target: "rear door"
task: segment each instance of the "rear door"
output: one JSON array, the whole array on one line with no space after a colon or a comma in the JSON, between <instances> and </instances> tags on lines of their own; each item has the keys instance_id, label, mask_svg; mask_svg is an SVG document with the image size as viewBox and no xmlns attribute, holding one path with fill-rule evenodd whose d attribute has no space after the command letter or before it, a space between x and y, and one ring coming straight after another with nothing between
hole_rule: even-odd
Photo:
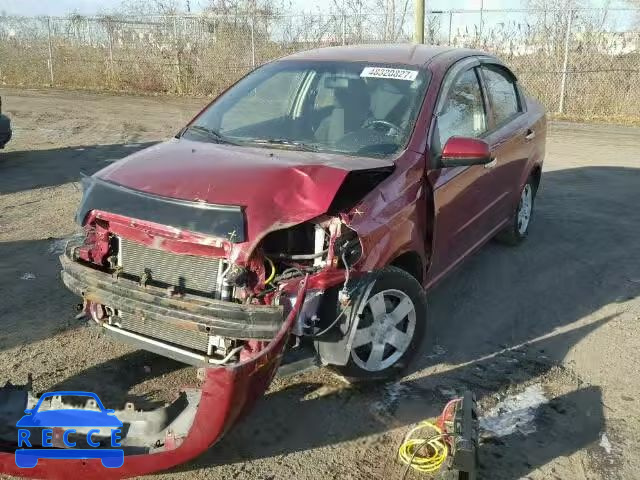
<instances>
[{"instance_id":1,"label":"rear door","mask_svg":"<svg viewBox=\"0 0 640 480\"><path fill-rule=\"evenodd\" d=\"M492 183L496 196L496 204L489 222L495 226L505 222L513 215L519 198L520 180L529 156L531 142L536 134L526 115L526 103L518 88L515 76L504 66L489 60L483 61L479 71L489 106L489 113L493 127L484 138L489 144L494 157L491 167Z\"/></svg>"}]
</instances>

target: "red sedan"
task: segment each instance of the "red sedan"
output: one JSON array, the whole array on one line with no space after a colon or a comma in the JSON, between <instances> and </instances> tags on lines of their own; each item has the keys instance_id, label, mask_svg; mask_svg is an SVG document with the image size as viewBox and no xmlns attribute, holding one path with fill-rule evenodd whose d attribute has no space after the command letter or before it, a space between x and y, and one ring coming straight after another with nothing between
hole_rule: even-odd
<instances>
[{"instance_id":1,"label":"red sedan","mask_svg":"<svg viewBox=\"0 0 640 480\"><path fill-rule=\"evenodd\" d=\"M85 312L113 336L143 348L204 368L201 388L185 394L172 423L148 424L144 435L127 435L121 440L126 455L123 469L104 471L98 461L78 462L77 469L91 475L112 476L136 475L182 463L212 445L266 389L285 355L309 353L310 361L332 366L351 379L389 377L407 364L429 326L424 292L492 237L516 245L527 236L544 157L546 124L543 107L524 93L513 73L499 59L480 51L410 45L326 48L292 55L259 67L219 96L173 139L134 154L85 179L85 193L76 218L87 234L62 255L64 284L83 298ZM63 473L53 461L42 461L33 474L44 477ZM18 473L10 461L4 461L4 472Z\"/></svg>"}]
</instances>

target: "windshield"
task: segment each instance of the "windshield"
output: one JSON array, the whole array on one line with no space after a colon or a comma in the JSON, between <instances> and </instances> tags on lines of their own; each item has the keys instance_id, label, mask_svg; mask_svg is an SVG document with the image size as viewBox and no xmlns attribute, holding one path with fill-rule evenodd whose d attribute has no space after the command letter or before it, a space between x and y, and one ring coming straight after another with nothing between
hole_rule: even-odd
<instances>
[{"instance_id":1,"label":"windshield","mask_svg":"<svg viewBox=\"0 0 640 480\"><path fill-rule=\"evenodd\" d=\"M412 66L341 62L316 62L282 61L263 66L250 74L216 100L183 132L183 136L193 140L318 151L334 152L365 156L384 156L392 154L405 146L410 135L427 86L427 74Z\"/></svg>"}]
</instances>

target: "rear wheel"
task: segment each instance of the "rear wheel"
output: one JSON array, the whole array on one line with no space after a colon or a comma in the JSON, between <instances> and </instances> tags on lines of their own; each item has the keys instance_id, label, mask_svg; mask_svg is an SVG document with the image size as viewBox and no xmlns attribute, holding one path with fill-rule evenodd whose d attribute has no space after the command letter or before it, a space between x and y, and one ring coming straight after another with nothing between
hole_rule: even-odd
<instances>
[{"instance_id":1,"label":"rear wheel","mask_svg":"<svg viewBox=\"0 0 640 480\"><path fill-rule=\"evenodd\" d=\"M519 203L511 223L502 231L496 237L497 240L508 245L514 246L520 244L527 236L533 212L533 207L536 193L535 184L533 178L529 177L521 192Z\"/></svg>"},{"instance_id":2,"label":"rear wheel","mask_svg":"<svg viewBox=\"0 0 640 480\"><path fill-rule=\"evenodd\" d=\"M376 274L376 282L368 297L360 315L357 329L354 335L347 365L337 368L347 379L378 379L389 378L400 372L409 362L425 333L426 315L426 298L422 286L409 273L394 267L388 267Z\"/></svg>"}]
</instances>

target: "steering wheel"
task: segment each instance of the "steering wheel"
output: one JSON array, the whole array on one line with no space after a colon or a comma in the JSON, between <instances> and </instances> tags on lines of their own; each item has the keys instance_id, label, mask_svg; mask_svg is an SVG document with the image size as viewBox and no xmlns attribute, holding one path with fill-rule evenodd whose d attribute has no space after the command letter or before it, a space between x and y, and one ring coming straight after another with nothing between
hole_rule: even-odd
<instances>
[{"instance_id":1,"label":"steering wheel","mask_svg":"<svg viewBox=\"0 0 640 480\"><path fill-rule=\"evenodd\" d=\"M369 120L364 124L363 128L371 128L375 130L379 130L378 125L386 128L388 131L395 130L398 132L401 130L399 126L396 125L391 122L384 120L372 119L374 120Z\"/></svg>"}]
</instances>

